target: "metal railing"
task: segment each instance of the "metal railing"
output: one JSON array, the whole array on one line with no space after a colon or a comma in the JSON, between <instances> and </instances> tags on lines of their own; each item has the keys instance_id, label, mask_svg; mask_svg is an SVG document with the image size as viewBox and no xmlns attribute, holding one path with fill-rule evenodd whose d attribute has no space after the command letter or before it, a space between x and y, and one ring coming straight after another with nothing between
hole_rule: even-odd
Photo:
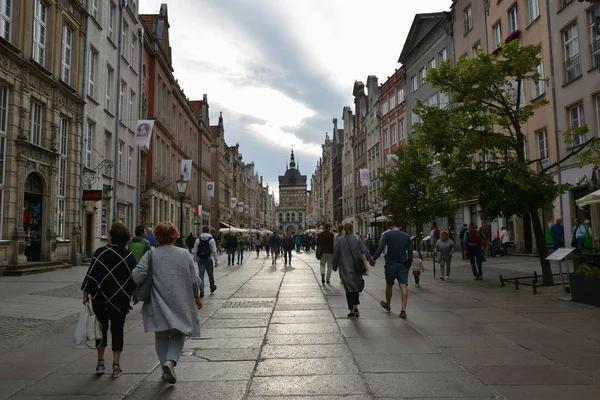
<instances>
[{"instance_id":1,"label":"metal railing","mask_svg":"<svg viewBox=\"0 0 600 400\"><path fill-rule=\"evenodd\" d=\"M582 75L581 74L581 66L580 55L578 54L566 60L564 64L565 66L565 75L566 83L570 82Z\"/></svg>"},{"instance_id":2,"label":"metal railing","mask_svg":"<svg viewBox=\"0 0 600 400\"><path fill-rule=\"evenodd\" d=\"M592 63L593 67L598 68L600 68L600 36L596 36L594 41L590 46L592 59Z\"/></svg>"}]
</instances>

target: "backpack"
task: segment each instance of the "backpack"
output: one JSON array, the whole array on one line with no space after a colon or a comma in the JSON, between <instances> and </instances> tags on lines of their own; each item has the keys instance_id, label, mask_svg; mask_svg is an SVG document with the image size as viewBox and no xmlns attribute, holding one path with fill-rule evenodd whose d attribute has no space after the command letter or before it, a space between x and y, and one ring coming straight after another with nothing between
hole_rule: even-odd
<instances>
[{"instance_id":1,"label":"backpack","mask_svg":"<svg viewBox=\"0 0 600 400\"><path fill-rule=\"evenodd\" d=\"M210 240L212 240L212 238L205 239L200 237L197 253L198 258L201 259L208 259L212 256L212 251L210 245Z\"/></svg>"}]
</instances>

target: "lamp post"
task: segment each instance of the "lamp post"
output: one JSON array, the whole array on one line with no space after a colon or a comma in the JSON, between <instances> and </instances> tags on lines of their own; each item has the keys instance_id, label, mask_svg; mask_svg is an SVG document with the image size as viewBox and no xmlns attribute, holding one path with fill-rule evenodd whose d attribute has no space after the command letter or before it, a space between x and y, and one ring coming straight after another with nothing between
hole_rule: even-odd
<instances>
[{"instance_id":1,"label":"lamp post","mask_svg":"<svg viewBox=\"0 0 600 400\"><path fill-rule=\"evenodd\" d=\"M183 173L180 177L181 178L176 181L177 190L180 197L180 240L182 244L183 242L183 220L184 216L183 207L183 202L186 192L188 184L188 181L184 179Z\"/></svg>"}]
</instances>

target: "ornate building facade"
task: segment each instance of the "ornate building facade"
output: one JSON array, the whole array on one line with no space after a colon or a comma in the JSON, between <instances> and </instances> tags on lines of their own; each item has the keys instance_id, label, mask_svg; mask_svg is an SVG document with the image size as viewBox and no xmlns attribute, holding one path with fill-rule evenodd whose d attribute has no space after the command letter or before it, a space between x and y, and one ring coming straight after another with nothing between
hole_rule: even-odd
<instances>
[{"instance_id":1,"label":"ornate building facade","mask_svg":"<svg viewBox=\"0 0 600 400\"><path fill-rule=\"evenodd\" d=\"M296 166L295 157L292 149L289 165L286 168L286 173L282 176L278 176L279 184L279 205L276 210L277 218L277 230L289 234L302 232L305 228L305 216L306 208L307 176L300 173Z\"/></svg>"}]
</instances>

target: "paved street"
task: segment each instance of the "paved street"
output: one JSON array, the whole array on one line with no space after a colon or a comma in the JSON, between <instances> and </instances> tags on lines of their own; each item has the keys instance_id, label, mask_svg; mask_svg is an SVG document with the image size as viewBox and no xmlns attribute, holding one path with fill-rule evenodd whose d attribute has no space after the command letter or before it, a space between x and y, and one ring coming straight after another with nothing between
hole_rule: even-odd
<instances>
[{"instance_id":1,"label":"paved street","mask_svg":"<svg viewBox=\"0 0 600 400\"><path fill-rule=\"evenodd\" d=\"M516 291L511 287L500 288L493 267L526 272L535 265L536 259L521 257L492 258L485 266L486 281L474 282L465 263L456 258L452 280L445 282L433 279L430 266L418 289L411 282L407 321L398 317L399 292L395 289L391 314L379 307L385 289L381 261L371 273L361 298L361 317L355 321L346 319L345 295L335 274L330 285L321 286L317 260L314 255L294 254L293 267L284 269L281 261L273 268L269 260L250 252L243 267L228 267L223 262L216 272L218 289L213 295L207 294L201 314L202 339L187 341L177 369L178 382L174 387L161 382L152 335L144 333L139 305L126 321L125 347L121 362L124 373L120 378L93 375L96 359L94 350L73 348L72 338L80 303L77 287L85 272L85 267L24 277L0 279L0 339L0 399L202 399L318 398L325 399L417 398L422 399L579 399L600 399L600 308L555 300L559 293L550 290L533 297L530 290ZM107 365L112 361L107 351Z\"/></svg>"}]
</instances>

